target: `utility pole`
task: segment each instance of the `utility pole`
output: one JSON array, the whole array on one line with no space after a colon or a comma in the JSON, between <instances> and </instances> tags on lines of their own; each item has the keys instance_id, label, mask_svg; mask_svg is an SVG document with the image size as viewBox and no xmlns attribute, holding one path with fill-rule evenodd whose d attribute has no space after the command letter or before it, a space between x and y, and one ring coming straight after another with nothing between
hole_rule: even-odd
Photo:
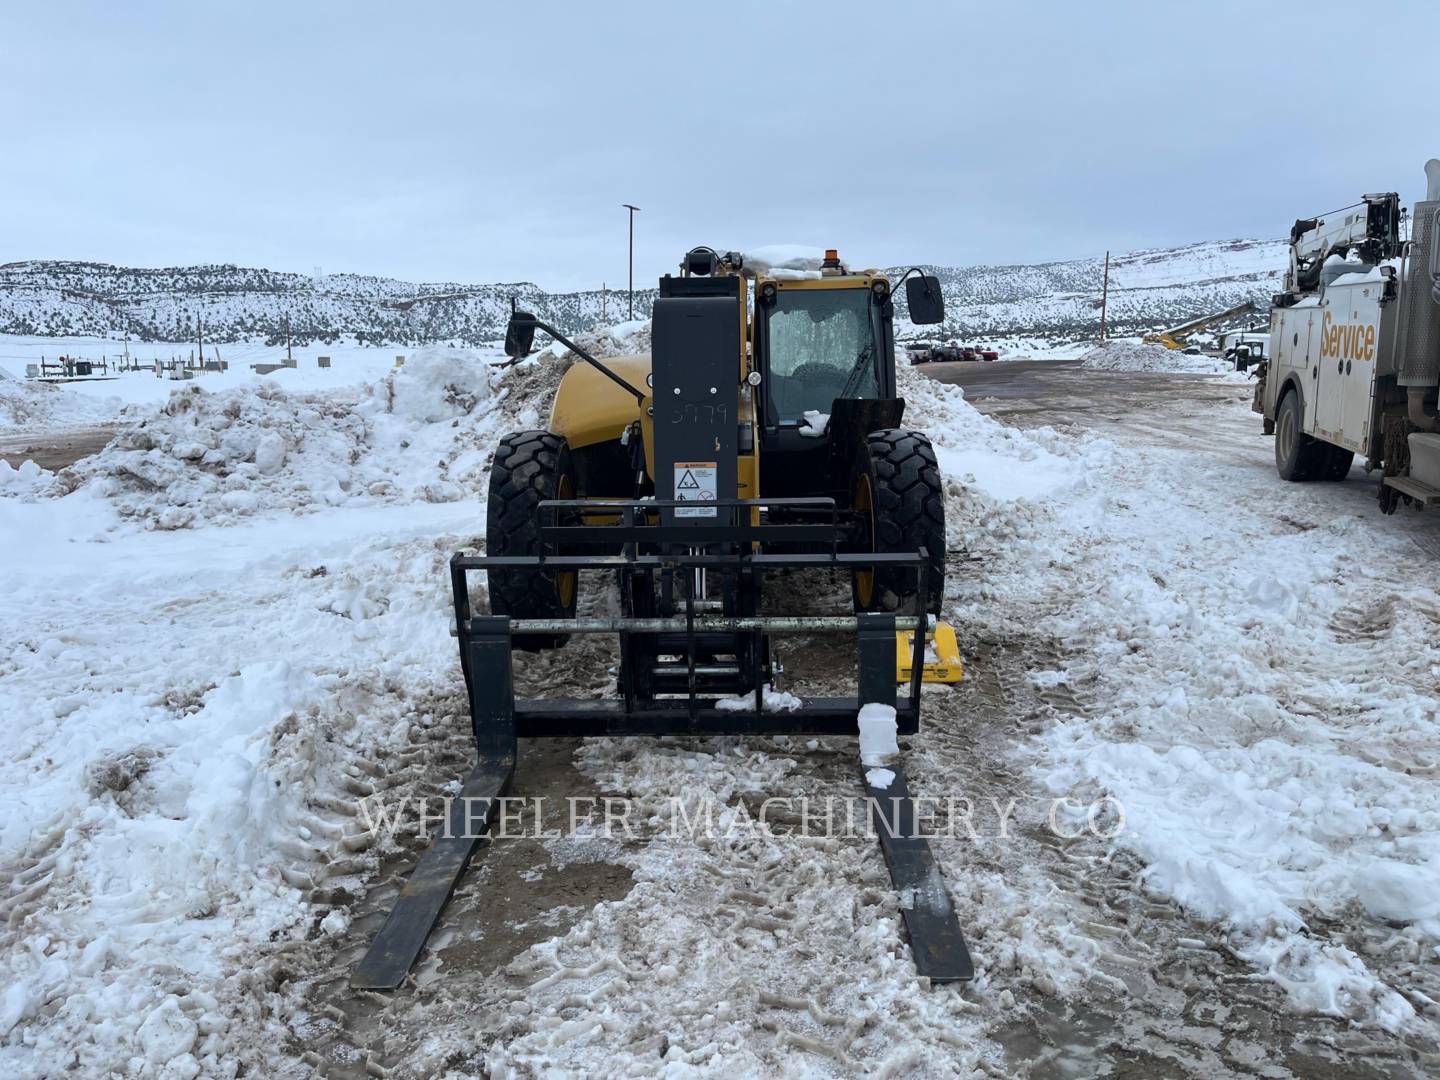
<instances>
[{"instance_id":1,"label":"utility pole","mask_svg":"<svg viewBox=\"0 0 1440 1080\"><path fill-rule=\"evenodd\" d=\"M602 282L602 323L608 322L608 288L606 283Z\"/></svg>"},{"instance_id":2,"label":"utility pole","mask_svg":"<svg viewBox=\"0 0 1440 1080\"><path fill-rule=\"evenodd\" d=\"M1106 311L1108 299L1108 279L1109 251L1105 253L1104 274L1102 292L1102 299L1099 340L1103 343L1106 339Z\"/></svg>"},{"instance_id":3,"label":"utility pole","mask_svg":"<svg viewBox=\"0 0 1440 1080\"><path fill-rule=\"evenodd\" d=\"M198 366L203 368L204 361L203 358L203 318L197 314L198 363Z\"/></svg>"},{"instance_id":4,"label":"utility pole","mask_svg":"<svg viewBox=\"0 0 1440 1080\"><path fill-rule=\"evenodd\" d=\"M629 313L628 318L632 321L634 317L633 308L633 261L634 213L641 209L630 204L622 204L629 212Z\"/></svg>"},{"instance_id":5,"label":"utility pole","mask_svg":"<svg viewBox=\"0 0 1440 1080\"><path fill-rule=\"evenodd\" d=\"M290 321L288 316L285 317L284 324L286 336L287 356L287 365L293 366L293 358L291 348L291 338Z\"/></svg>"}]
</instances>

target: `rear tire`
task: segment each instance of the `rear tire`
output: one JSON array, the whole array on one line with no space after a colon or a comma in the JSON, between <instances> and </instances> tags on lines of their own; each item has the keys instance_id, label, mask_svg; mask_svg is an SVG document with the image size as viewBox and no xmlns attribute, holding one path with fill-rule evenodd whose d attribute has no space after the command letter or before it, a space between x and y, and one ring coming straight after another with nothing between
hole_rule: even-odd
<instances>
[{"instance_id":1,"label":"rear tire","mask_svg":"<svg viewBox=\"0 0 1440 1080\"><path fill-rule=\"evenodd\" d=\"M852 473L853 506L869 520L859 548L879 553L912 552L923 546L927 553L928 611L938 614L943 599L946 547L943 486L933 449L927 435L903 428L871 432L858 451ZM856 611L895 611L915 607L916 587L912 568L856 572L852 581L852 595Z\"/></svg>"},{"instance_id":2,"label":"rear tire","mask_svg":"<svg viewBox=\"0 0 1440 1080\"><path fill-rule=\"evenodd\" d=\"M1293 482L1314 480L1328 460L1327 445L1304 434L1299 396L1293 389L1285 393L1277 412L1275 430L1275 458L1277 471L1282 479Z\"/></svg>"},{"instance_id":3,"label":"rear tire","mask_svg":"<svg viewBox=\"0 0 1440 1080\"><path fill-rule=\"evenodd\" d=\"M575 477L567 440L547 431L521 431L504 436L497 447L490 472L487 511L486 550L489 555L536 555L540 551L538 505L543 500L575 498ZM522 619L574 618L576 609L577 573L545 573L494 569L487 571L491 613ZM531 635L514 635L511 646L528 652L562 646L568 641L568 635Z\"/></svg>"},{"instance_id":4,"label":"rear tire","mask_svg":"<svg viewBox=\"0 0 1440 1080\"><path fill-rule=\"evenodd\" d=\"M1328 447L1329 451L1320 473L1320 479L1327 481L1342 481L1348 476L1354 460L1355 452L1333 445Z\"/></svg>"}]
</instances>

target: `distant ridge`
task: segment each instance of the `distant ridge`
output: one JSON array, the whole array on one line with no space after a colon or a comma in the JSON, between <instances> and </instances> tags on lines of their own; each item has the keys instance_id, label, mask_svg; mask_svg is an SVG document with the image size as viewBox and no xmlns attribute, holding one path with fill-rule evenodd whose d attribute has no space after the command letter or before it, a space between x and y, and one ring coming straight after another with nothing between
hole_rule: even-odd
<instances>
[{"instance_id":1,"label":"distant ridge","mask_svg":"<svg viewBox=\"0 0 1440 1080\"><path fill-rule=\"evenodd\" d=\"M159 269L125 268L90 262L26 261L0 265L0 333L33 336L129 337L141 341L186 341L194 339L196 318L203 320L206 340L223 343L244 340L284 341L287 325L295 343L351 341L380 345L414 345L437 342L477 345L502 336L512 297L565 331L587 330L603 321L601 291L550 293L529 282L485 284L411 283L389 278L343 274L320 276L223 265ZM1264 307L1278 289L1286 258L1284 241L1230 240L1112 255L1108 321L1113 334L1135 334L1251 300ZM1102 259L1082 259L1029 265L936 267L947 301L947 323L941 335L978 340L1042 341L1055 344L1091 339L1098 329ZM619 322L625 301L624 291L609 292L605 322ZM636 290L636 313L648 313L656 290Z\"/></svg>"}]
</instances>

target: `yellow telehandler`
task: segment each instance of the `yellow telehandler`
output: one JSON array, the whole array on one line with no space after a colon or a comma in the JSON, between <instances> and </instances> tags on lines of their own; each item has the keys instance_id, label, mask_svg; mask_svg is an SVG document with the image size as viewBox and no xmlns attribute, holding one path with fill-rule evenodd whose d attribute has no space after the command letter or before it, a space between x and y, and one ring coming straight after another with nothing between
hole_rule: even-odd
<instances>
[{"instance_id":1,"label":"yellow telehandler","mask_svg":"<svg viewBox=\"0 0 1440 1080\"><path fill-rule=\"evenodd\" d=\"M393 990L403 982L513 777L518 737L591 735L858 734L862 707L892 710L897 734L918 732L922 680L956 681L962 673L953 629L939 622L946 552L943 486L930 440L902 424L905 402L897 396L892 327L895 311L890 279L877 270L850 271L832 249L813 271L749 270L742 255L700 247L685 254L679 275L662 277L653 310L651 355L597 359L531 313L512 312L505 349L512 358L528 356L541 329L581 357L562 379L547 429L509 433L498 444L490 474L485 554L455 554L450 563L457 632L479 756L451 809L449 826L423 857L351 982L358 987ZM970 958L899 762L859 772L906 923L917 971L935 981L971 979ZM615 696L600 700L516 700L513 690L512 651L559 648L575 634L615 634L621 643ZM859 659L853 696L808 699L797 709L767 710L766 691L776 681L771 638L825 633L856 635ZM854 614L774 614L777 598L762 606L764 587L776 572L810 568L849 574ZM943 301L937 279L913 269L902 276L911 323L942 322ZM620 615L577 615L580 576L604 574L619 585ZM484 573L490 613L472 610L470 576Z\"/></svg>"}]
</instances>

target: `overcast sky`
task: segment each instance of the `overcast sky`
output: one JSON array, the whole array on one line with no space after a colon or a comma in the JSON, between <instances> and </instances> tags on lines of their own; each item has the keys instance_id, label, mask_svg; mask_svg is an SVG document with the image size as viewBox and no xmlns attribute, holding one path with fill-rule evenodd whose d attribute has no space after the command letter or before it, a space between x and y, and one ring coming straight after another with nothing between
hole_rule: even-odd
<instances>
[{"instance_id":1,"label":"overcast sky","mask_svg":"<svg viewBox=\"0 0 1440 1080\"><path fill-rule=\"evenodd\" d=\"M280 269L368 272L424 281L534 281L552 289L625 284L627 201L636 204L636 278L648 283L700 242L722 248L786 242L839 247L851 262L1028 263L1209 239L1284 235L1294 218L1340 206L1371 190L1399 190L1407 202L1423 195L1423 161L1440 153L1440 98L1426 68L1399 51L1431 48L1440 30L1440 4L1202 3L704 3L307 3L80 3L0 1L0 260L67 258L156 266L222 261Z\"/></svg>"}]
</instances>

